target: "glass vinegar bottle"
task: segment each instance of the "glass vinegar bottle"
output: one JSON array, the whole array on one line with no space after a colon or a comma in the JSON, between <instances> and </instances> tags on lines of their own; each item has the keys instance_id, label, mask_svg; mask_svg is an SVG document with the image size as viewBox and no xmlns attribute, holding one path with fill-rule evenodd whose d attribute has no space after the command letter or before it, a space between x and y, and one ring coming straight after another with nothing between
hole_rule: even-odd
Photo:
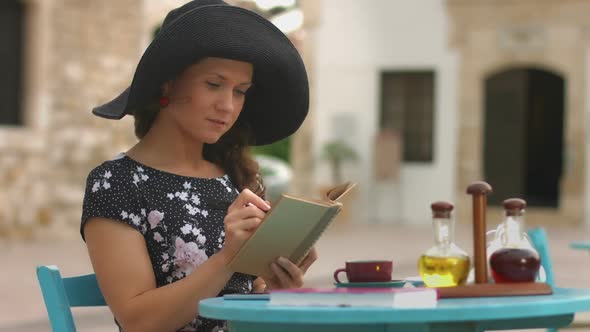
<instances>
[{"instance_id":1,"label":"glass vinegar bottle","mask_svg":"<svg viewBox=\"0 0 590 332\"><path fill-rule=\"evenodd\" d=\"M531 244L525 233L524 218L526 203L524 200L516 198L508 199L503 202L504 210L504 221L498 228L496 232L496 237L488 248L489 264L491 275L496 283L523 282L534 282L538 275L540 267L540 257L538 253Z\"/></svg>"},{"instance_id":2,"label":"glass vinegar bottle","mask_svg":"<svg viewBox=\"0 0 590 332\"><path fill-rule=\"evenodd\" d=\"M427 250L419 259L419 272L422 279L427 287L450 287L464 284L467 278L470 267L470 260L468 255L454 243L454 221L451 216L453 206L450 202L439 201L431 204L432 214L432 222L434 234L434 246Z\"/></svg>"}]
</instances>

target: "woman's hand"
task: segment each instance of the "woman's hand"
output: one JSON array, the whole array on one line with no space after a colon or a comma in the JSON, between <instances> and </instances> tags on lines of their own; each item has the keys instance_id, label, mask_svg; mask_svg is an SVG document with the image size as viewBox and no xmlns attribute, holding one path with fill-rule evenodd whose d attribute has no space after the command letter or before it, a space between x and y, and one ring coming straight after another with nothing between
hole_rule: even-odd
<instances>
[{"instance_id":1,"label":"woman's hand","mask_svg":"<svg viewBox=\"0 0 590 332\"><path fill-rule=\"evenodd\" d=\"M265 292L272 289L293 288L298 288L303 286L304 282L304 276L309 268L318 258L316 250L314 246L299 266L285 258L281 257L271 264L271 270L273 274L269 276L263 277L266 285Z\"/></svg>"},{"instance_id":2,"label":"woman's hand","mask_svg":"<svg viewBox=\"0 0 590 332\"><path fill-rule=\"evenodd\" d=\"M264 200L248 189L244 189L229 207L228 212L224 219L225 239L224 247L217 253L224 256L228 262L232 259L239 250L254 232L265 215L266 211L270 210L270 205Z\"/></svg>"}]
</instances>

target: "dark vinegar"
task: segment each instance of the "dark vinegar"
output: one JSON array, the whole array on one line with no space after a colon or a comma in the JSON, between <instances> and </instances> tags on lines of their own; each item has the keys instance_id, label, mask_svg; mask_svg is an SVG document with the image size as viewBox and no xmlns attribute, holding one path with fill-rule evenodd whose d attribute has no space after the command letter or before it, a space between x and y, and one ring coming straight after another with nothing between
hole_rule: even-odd
<instances>
[{"instance_id":1,"label":"dark vinegar","mask_svg":"<svg viewBox=\"0 0 590 332\"><path fill-rule=\"evenodd\" d=\"M507 248L503 248L494 252L490 258L490 265L492 276L496 283L521 282L534 282L540 267L540 259L537 253L527 249Z\"/></svg>"}]
</instances>

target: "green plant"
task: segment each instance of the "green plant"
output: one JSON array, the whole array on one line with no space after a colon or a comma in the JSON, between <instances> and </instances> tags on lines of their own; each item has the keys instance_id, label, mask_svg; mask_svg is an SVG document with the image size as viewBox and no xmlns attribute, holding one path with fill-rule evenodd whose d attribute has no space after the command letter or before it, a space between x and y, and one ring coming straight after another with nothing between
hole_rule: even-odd
<instances>
[{"instance_id":1,"label":"green plant","mask_svg":"<svg viewBox=\"0 0 590 332\"><path fill-rule=\"evenodd\" d=\"M289 137L272 144L262 146L258 146L252 147L252 153L255 155L265 155L275 157L280 159L290 164L291 139L290 137Z\"/></svg>"},{"instance_id":2,"label":"green plant","mask_svg":"<svg viewBox=\"0 0 590 332\"><path fill-rule=\"evenodd\" d=\"M330 163L332 178L332 185L342 184L342 164L346 161L354 161L358 160L358 155L355 150L343 141L341 140L334 140L324 144L321 153L321 159L326 160Z\"/></svg>"}]
</instances>

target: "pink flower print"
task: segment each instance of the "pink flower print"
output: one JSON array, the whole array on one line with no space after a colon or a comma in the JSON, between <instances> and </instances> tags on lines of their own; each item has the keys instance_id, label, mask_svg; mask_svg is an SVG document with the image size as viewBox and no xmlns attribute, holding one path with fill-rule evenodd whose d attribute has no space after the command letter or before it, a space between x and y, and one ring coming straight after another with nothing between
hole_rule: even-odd
<instances>
[{"instance_id":1,"label":"pink flower print","mask_svg":"<svg viewBox=\"0 0 590 332\"><path fill-rule=\"evenodd\" d=\"M162 221L164 217L164 213L162 213L156 210L152 210L148 215L148 221L150 225L150 229L153 229L158 226L161 221Z\"/></svg>"},{"instance_id":2,"label":"pink flower print","mask_svg":"<svg viewBox=\"0 0 590 332\"><path fill-rule=\"evenodd\" d=\"M154 240L159 243L160 242L164 239L163 238L160 233L156 232L154 234Z\"/></svg>"},{"instance_id":3,"label":"pink flower print","mask_svg":"<svg viewBox=\"0 0 590 332\"><path fill-rule=\"evenodd\" d=\"M186 276L193 272L195 268L196 268L206 261L208 258L204 250L200 249L196 243L192 242L185 243L183 239L177 236L175 243L174 263L178 268L177 272L182 272Z\"/></svg>"}]
</instances>

